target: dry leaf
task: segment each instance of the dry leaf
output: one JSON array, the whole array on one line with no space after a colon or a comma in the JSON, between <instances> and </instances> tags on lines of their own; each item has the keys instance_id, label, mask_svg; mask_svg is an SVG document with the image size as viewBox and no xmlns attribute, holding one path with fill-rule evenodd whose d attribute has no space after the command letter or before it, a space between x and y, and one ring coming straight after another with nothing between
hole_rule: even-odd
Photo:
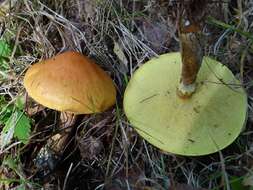
<instances>
[{"instance_id":1,"label":"dry leaf","mask_svg":"<svg viewBox=\"0 0 253 190\"><path fill-rule=\"evenodd\" d=\"M117 56L122 63L127 67L128 61L121 47L118 42L114 41L114 46L113 51Z\"/></svg>"},{"instance_id":2,"label":"dry leaf","mask_svg":"<svg viewBox=\"0 0 253 190\"><path fill-rule=\"evenodd\" d=\"M128 169L128 176L126 176L126 170L123 170L113 177L113 180L111 184L107 184L106 189L107 190L124 190L128 188L129 186L131 189L132 190L150 190L153 188L147 187L143 179L145 179L145 177L144 173L140 168L136 167L130 167L132 168ZM127 184L126 182L127 180Z\"/></svg>"},{"instance_id":3,"label":"dry leaf","mask_svg":"<svg viewBox=\"0 0 253 190\"><path fill-rule=\"evenodd\" d=\"M82 159L86 160L90 160L95 158L103 149L104 148L103 144L99 138L96 138L92 136L85 138L80 139L78 145Z\"/></svg>"},{"instance_id":4,"label":"dry leaf","mask_svg":"<svg viewBox=\"0 0 253 190\"><path fill-rule=\"evenodd\" d=\"M160 53L166 50L166 48L170 42L171 40L170 32L169 31L167 27L164 23L152 21L146 21L148 20L142 22L142 31L144 40L148 43L148 44L155 52Z\"/></svg>"},{"instance_id":5,"label":"dry leaf","mask_svg":"<svg viewBox=\"0 0 253 190\"><path fill-rule=\"evenodd\" d=\"M84 0L84 4L86 15L87 17L85 18L93 18L95 17L96 9L96 1L92 0Z\"/></svg>"}]
</instances>

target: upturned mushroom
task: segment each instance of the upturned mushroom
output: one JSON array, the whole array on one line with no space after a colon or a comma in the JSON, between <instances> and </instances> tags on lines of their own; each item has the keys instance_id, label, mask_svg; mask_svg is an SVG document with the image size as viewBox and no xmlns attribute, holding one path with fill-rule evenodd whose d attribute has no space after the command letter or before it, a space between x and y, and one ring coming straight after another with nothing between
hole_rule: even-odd
<instances>
[{"instance_id":1,"label":"upturned mushroom","mask_svg":"<svg viewBox=\"0 0 253 190\"><path fill-rule=\"evenodd\" d=\"M124 110L127 117L131 124L142 137L155 146L163 150L174 154L191 156L204 155L216 152L230 145L237 137L245 125L247 110L247 96L241 83L226 66L215 60L209 57L203 57L200 41L200 36L201 28L199 24L189 19L182 19L180 25L179 32L181 48L181 52L164 54L147 62L136 71L132 77L125 91L124 98Z\"/></svg>"},{"instance_id":2,"label":"upturned mushroom","mask_svg":"<svg viewBox=\"0 0 253 190\"><path fill-rule=\"evenodd\" d=\"M49 146L52 151L56 153L61 153L71 130L69 126L73 125L75 116L79 114L89 114L102 112L114 105L116 100L116 90L113 82L109 75L89 58L77 52L71 51L67 51L56 56L33 65L27 71L24 78L24 84L29 96L33 98L35 101L44 106L61 112L61 119L60 128L65 129L64 132L54 135L49 141Z\"/></svg>"}]
</instances>

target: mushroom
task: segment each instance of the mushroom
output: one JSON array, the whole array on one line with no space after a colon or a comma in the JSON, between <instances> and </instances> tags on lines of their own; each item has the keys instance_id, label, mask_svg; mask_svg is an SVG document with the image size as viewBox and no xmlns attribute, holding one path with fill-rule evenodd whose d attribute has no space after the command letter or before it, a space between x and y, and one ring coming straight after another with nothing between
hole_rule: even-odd
<instances>
[{"instance_id":1,"label":"mushroom","mask_svg":"<svg viewBox=\"0 0 253 190\"><path fill-rule=\"evenodd\" d=\"M125 91L124 98L124 111L129 121L139 134L150 143L166 152L182 155L193 156L210 154L218 151L226 147L236 139L245 125L247 110L247 96L240 82L227 67L223 65L219 62L209 57L203 57L202 54L199 35L201 31L201 27L195 23L187 20L180 23L179 33L180 31L181 52L169 53L160 56L149 61L140 67L133 75Z\"/></svg>"},{"instance_id":2,"label":"mushroom","mask_svg":"<svg viewBox=\"0 0 253 190\"><path fill-rule=\"evenodd\" d=\"M71 130L69 126L73 125L76 117L75 116L79 114L89 114L102 112L114 105L116 100L116 90L113 82L109 75L105 72L89 58L77 52L71 51L67 51L56 56L33 65L27 71L24 78L24 84L29 96L33 98L35 101L44 106L61 112L61 119L60 128L65 129L64 134L57 134L50 138L49 148L55 153L60 154L62 151Z\"/></svg>"}]
</instances>

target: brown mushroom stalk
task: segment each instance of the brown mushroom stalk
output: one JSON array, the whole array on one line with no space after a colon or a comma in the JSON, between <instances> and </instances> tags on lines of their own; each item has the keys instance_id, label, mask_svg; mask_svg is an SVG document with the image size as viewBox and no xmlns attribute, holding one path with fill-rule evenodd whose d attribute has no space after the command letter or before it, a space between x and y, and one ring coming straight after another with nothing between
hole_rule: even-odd
<instances>
[{"instance_id":1,"label":"brown mushroom stalk","mask_svg":"<svg viewBox=\"0 0 253 190\"><path fill-rule=\"evenodd\" d=\"M201 44L201 32L200 27L198 24L194 23L190 23L190 22L191 21L187 20L180 24L179 31L180 44L181 48L182 69L180 83L178 89L178 93L179 97L183 98L187 98L189 97L195 92L196 88L196 80L198 72L202 62L203 54Z\"/></svg>"},{"instance_id":2,"label":"brown mushroom stalk","mask_svg":"<svg viewBox=\"0 0 253 190\"><path fill-rule=\"evenodd\" d=\"M60 115L60 124L59 128L60 132L54 135L48 140L47 145L53 152L61 154L64 150L63 148L67 143L69 139L69 137L72 131L72 127L75 123L77 118L77 115L71 113L65 112L61 112Z\"/></svg>"}]
</instances>

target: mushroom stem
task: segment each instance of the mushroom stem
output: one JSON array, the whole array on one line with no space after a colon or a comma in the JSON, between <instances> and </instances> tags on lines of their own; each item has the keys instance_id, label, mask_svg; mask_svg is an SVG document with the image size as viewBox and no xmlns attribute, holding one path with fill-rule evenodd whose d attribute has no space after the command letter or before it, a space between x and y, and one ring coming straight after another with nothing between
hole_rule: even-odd
<instances>
[{"instance_id":1,"label":"mushroom stem","mask_svg":"<svg viewBox=\"0 0 253 190\"><path fill-rule=\"evenodd\" d=\"M195 92L196 88L196 82L197 74L201 65L202 60L203 56L203 53L201 45L201 30L199 25L195 23L190 23L190 21L188 20L181 20L179 31L180 45L181 49L182 69L180 83L178 89L178 96L182 98L189 98Z\"/></svg>"},{"instance_id":2,"label":"mushroom stem","mask_svg":"<svg viewBox=\"0 0 253 190\"><path fill-rule=\"evenodd\" d=\"M58 133L50 138L47 144L50 149L57 154L61 154L64 150L65 145L66 145L69 138L69 134L70 134L72 130L72 126L75 124L77 116L75 114L66 112L61 112L60 117L60 127L59 125L60 130L63 130L59 133Z\"/></svg>"},{"instance_id":3,"label":"mushroom stem","mask_svg":"<svg viewBox=\"0 0 253 190\"><path fill-rule=\"evenodd\" d=\"M60 119L60 125L59 127L61 131L55 135L51 137L50 137L45 146L41 148L35 160L35 162L39 170L43 171L43 175L47 175L48 172L54 170L60 160L69 139L72 128L71 126L75 124L77 116L71 113L63 112L61 112Z\"/></svg>"}]
</instances>

